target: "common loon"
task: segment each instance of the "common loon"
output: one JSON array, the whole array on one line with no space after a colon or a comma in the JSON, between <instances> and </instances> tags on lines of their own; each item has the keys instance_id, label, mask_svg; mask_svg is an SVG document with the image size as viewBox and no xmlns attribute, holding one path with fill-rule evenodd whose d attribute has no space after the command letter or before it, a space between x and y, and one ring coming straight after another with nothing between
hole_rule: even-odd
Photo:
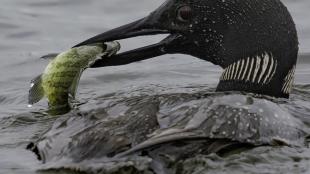
<instances>
[{"instance_id":1,"label":"common loon","mask_svg":"<svg viewBox=\"0 0 310 174\"><path fill-rule=\"evenodd\" d=\"M162 158L177 159L195 154L205 154L222 152L233 149L243 147L266 145L278 145L301 146L305 145L304 137L307 135L302 122L291 115L281 106L273 102L281 98L289 98L293 83L298 51L298 40L294 22L285 6L278 0L167 0L163 5L146 17L134 22L98 35L75 46L118 40L142 35L171 34L159 43L118 54L106 59L97 61L92 67L117 66L148 59L161 55L179 53L191 55L218 65L224 69L216 90L218 93L205 95L200 93L171 95L163 94L117 99L98 106L103 109L101 114L72 112L65 117L59 118L51 129L37 142L27 146L38 154L39 158L47 163L51 161L58 163L60 168L73 167L63 162L63 158L70 159L80 171L85 165L85 160L90 160L90 164L97 163L102 167L113 162L118 161L117 165L131 166L139 163L140 167L152 162L153 170L166 168ZM128 163L122 158L137 153L141 153L134 163ZM144 156L150 156L154 162L147 161ZM123 107L124 111L115 112ZM260 96L268 96L267 99Z\"/></svg>"},{"instance_id":2,"label":"common loon","mask_svg":"<svg viewBox=\"0 0 310 174\"><path fill-rule=\"evenodd\" d=\"M147 59L166 54L172 54L176 53L187 54L210 62L223 68L224 71L216 91L241 91L248 92L276 97L288 98L294 79L294 75L298 52L298 38L294 22L287 9L279 0L260 0L262 1L251 0L167 0L163 5L146 17L135 22L120 27L98 35L83 42L77 45L78 46L100 42L104 42L128 38L136 36L160 34L171 34L159 43L149 46L120 54L109 59L99 61L93 66L97 67L121 65Z\"/></svg>"}]
</instances>

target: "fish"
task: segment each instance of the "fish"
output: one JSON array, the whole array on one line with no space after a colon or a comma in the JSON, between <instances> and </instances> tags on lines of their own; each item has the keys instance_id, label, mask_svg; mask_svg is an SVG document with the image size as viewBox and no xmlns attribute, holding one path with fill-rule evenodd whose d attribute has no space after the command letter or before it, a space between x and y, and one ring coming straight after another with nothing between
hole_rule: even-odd
<instances>
[{"instance_id":1,"label":"fish","mask_svg":"<svg viewBox=\"0 0 310 174\"><path fill-rule=\"evenodd\" d=\"M120 49L120 44L116 41L112 41L114 42L99 43L88 45L72 48L66 51L59 54L51 60L45 69L42 74L33 79L31 82L28 99L28 106L30 107L34 104L38 102L45 97L47 98L50 109L65 108L69 106L71 101L75 99L76 94L78 85L83 71L89 67L98 60L116 54Z\"/></svg>"}]
</instances>

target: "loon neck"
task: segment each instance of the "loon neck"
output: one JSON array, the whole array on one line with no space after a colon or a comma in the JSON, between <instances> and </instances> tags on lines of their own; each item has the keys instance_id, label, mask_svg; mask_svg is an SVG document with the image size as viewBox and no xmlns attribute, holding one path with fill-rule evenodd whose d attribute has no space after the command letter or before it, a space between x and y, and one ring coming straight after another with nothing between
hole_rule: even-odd
<instances>
[{"instance_id":1,"label":"loon neck","mask_svg":"<svg viewBox=\"0 0 310 174\"><path fill-rule=\"evenodd\" d=\"M217 91L237 91L248 92L258 94L266 95L279 98L288 98L290 94L293 85L294 79L295 69L295 65L288 67L282 67L282 64L269 53L262 53L264 54L254 57L250 57L243 59L238 60L238 61L231 64L225 68L223 73L220 79L220 82L217 88Z\"/></svg>"}]
</instances>

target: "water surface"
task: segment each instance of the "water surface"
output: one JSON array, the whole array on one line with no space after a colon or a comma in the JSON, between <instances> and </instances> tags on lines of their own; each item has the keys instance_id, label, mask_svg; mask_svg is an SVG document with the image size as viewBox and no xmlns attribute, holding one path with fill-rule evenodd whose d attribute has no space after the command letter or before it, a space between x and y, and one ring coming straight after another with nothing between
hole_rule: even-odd
<instances>
[{"instance_id":1,"label":"water surface","mask_svg":"<svg viewBox=\"0 0 310 174\"><path fill-rule=\"evenodd\" d=\"M27 95L30 80L42 72L47 62L37 58L48 53L62 51L67 49L79 42L94 35L140 18L146 15L160 5L164 1L115 0L111 1L105 0L19 0L1 0L0 11L0 29L1 33L0 54L1 63L0 82L0 173L32 173L41 166L33 154L25 149L27 143L37 138L50 127L55 118L47 115L43 112L46 107L46 103L42 102L31 109L27 108ZM151 90L159 90L163 88L170 88L176 90L186 87L213 89L218 81L222 69L209 63L185 55L170 55L125 66L104 68L92 70L88 70L84 73L78 93L79 100L91 103L92 99L121 90L126 91L134 91L138 93L147 93ZM310 149L305 149L287 148L259 148L244 154L227 158L221 158L214 155L203 159L210 169L210 173L224 173L228 171L232 173L248 172L259 173L310 173ZM300 41L300 57L296 75L296 86L288 108L310 126L310 56L310 26L309 17L310 0L284 0L294 18L298 29ZM162 40L163 36L143 37L122 41L123 50L135 48Z\"/></svg>"}]
</instances>

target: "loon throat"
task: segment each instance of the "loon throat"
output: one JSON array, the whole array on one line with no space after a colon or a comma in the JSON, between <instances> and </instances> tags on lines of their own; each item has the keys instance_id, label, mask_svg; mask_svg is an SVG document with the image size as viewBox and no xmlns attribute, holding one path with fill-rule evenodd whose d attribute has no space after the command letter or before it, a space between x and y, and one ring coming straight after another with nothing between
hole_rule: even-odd
<instances>
[{"instance_id":1,"label":"loon throat","mask_svg":"<svg viewBox=\"0 0 310 174\"><path fill-rule=\"evenodd\" d=\"M281 67L282 68L277 59L275 59L272 53L264 52L266 53L252 57L241 59L231 64L225 68L223 73L220 79L220 82L217 88L217 91L236 91L249 92L259 94L269 95L273 97L281 97L288 98L290 94L294 81L295 67L297 66L294 65L285 72L281 71Z\"/></svg>"}]
</instances>

